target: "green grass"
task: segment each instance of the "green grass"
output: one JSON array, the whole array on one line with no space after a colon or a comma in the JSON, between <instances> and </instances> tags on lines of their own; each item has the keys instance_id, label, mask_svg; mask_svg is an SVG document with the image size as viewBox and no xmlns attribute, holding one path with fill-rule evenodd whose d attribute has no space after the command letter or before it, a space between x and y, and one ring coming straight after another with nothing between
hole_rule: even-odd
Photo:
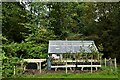
<instances>
[{"instance_id":1,"label":"green grass","mask_svg":"<svg viewBox=\"0 0 120 80\"><path fill-rule=\"evenodd\" d=\"M32 74L27 75L29 74L24 74L20 76L15 76L15 77L30 78L118 78L120 75L120 66L118 66L117 71L119 72L113 71L112 71L108 68L106 68L102 67L103 70L96 72L91 73L89 72L74 73L67 73L66 75L65 71L61 72L53 72L55 71L46 73L40 74L41 73L37 74L34 75Z\"/></svg>"},{"instance_id":2,"label":"green grass","mask_svg":"<svg viewBox=\"0 0 120 80\"><path fill-rule=\"evenodd\" d=\"M108 80L115 78L113 79L118 78L120 78L119 75L120 77L120 65L118 68L118 72L112 71L109 69L104 69L103 67L103 70L96 72L91 73L89 72L74 73L67 73L66 75L65 71L61 72L56 72L52 71L54 72L43 73L39 74L41 73L36 74L32 75L34 74L25 74L13 76L12 78L20 78L22 79L20 80L25 80L21 78L32 78L32 79L35 78L43 78L41 79L50 78L79 78L83 79L81 78L89 79L87 78L91 79L89 78L95 78L93 79L98 78L96 79L100 78L104 79L105 78L110 79Z\"/></svg>"},{"instance_id":3,"label":"green grass","mask_svg":"<svg viewBox=\"0 0 120 80\"><path fill-rule=\"evenodd\" d=\"M60 72L54 73L56 72L50 73L50 72L42 74L38 73L40 74L33 74L35 75L31 74L24 74L20 76L13 76L16 78L118 78L118 72L113 71L109 70L103 70L103 71L91 73L89 72L73 73L68 73L66 74L64 70L64 72Z\"/></svg>"},{"instance_id":4,"label":"green grass","mask_svg":"<svg viewBox=\"0 0 120 80\"><path fill-rule=\"evenodd\" d=\"M24 75L21 77L26 78L24 77L31 78L118 78L118 75L114 74L109 74L95 73L90 74L92 73L80 73L82 74L78 73L80 74L76 73L78 74L69 73L65 74L66 73L58 73L60 74L56 73L46 73L48 74L40 75Z\"/></svg>"}]
</instances>

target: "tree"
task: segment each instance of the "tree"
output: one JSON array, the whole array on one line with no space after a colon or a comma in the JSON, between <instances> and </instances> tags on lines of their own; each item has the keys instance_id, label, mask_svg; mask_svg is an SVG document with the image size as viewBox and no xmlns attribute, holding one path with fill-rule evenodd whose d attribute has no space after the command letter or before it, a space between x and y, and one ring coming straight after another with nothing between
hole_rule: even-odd
<instances>
[{"instance_id":1,"label":"tree","mask_svg":"<svg viewBox=\"0 0 120 80\"><path fill-rule=\"evenodd\" d=\"M82 10L79 10L84 8L82 4L83 3L50 3L48 4L49 12L50 27L55 33L55 35L59 36L60 39L67 39L65 38L69 39L73 39L74 37L74 40L76 36L80 36L78 35L82 33L81 32L82 22L81 24L80 20L82 14Z\"/></svg>"},{"instance_id":2,"label":"tree","mask_svg":"<svg viewBox=\"0 0 120 80\"><path fill-rule=\"evenodd\" d=\"M3 36L4 36L11 42L13 41L21 43L20 42L26 38L24 37L28 34L26 33L29 33L28 29L24 27L24 24L28 22L28 20L26 16L28 15L26 15L27 11L23 8L25 7L23 7L17 2L10 3L4 2L2 4L2 30Z\"/></svg>"},{"instance_id":3,"label":"tree","mask_svg":"<svg viewBox=\"0 0 120 80\"><path fill-rule=\"evenodd\" d=\"M84 13L82 20L83 18L82 22L86 28L85 30L89 30L86 32L91 32L87 37L88 39L92 39L96 41L97 47L100 44L104 45L103 46L103 50L104 56L102 57L108 57L106 58L113 57L111 58L116 57L120 56L119 55L119 51L120 52L118 48L119 48L119 44L118 46L119 40L119 34L118 30L119 30L118 28L120 20L118 20L118 19L120 12L119 13L120 7L119 8L120 4L120 3L86 3L86 6L88 6L87 11L89 11L89 13L85 12L85 15ZM118 60L119 62L119 58L117 58ZM91 9L88 9L89 8Z\"/></svg>"}]
</instances>

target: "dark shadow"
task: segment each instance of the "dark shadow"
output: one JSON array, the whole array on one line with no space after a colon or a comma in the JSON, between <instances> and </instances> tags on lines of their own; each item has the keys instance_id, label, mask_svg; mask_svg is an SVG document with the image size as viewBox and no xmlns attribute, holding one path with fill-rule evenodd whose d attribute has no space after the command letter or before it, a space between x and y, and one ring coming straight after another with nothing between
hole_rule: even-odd
<instances>
[{"instance_id":1,"label":"dark shadow","mask_svg":"<svg viewBox=\"0 0 120 80\"><path fill-rule=\"evenodd\" d=\"M26 69L37 69L37 64L35 63L29 63L26 65Z\"/></svg>"}]
</instances>

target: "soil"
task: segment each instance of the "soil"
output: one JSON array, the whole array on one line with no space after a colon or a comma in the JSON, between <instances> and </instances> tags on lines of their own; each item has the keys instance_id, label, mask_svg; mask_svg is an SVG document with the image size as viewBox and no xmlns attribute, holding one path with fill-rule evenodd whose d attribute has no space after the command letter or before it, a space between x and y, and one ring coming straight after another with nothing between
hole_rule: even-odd
<instances>
[{"instance_id":1,"label":"soil","mask_svg":"<svg viewBox=\"0 0 120 80\"><path fill-rule=\"evenodd\" d=\"M57 73L65 73L65 70L62 70L58 69L57 71L53 70L41 70L41 72L40 74L40 70L31 69L27 69L29 70L24 71L24 74L34 74L32 75L37 74L43 75L49 73L54 73L52 74ZM72 70L74 71L68 70L68 73L87 73L91 71L89 70L83 70L85 71L77 70ZM98 72L99 70L98 71L94 70L92 71L94 72Z\"/></svg>"}]
</instances>

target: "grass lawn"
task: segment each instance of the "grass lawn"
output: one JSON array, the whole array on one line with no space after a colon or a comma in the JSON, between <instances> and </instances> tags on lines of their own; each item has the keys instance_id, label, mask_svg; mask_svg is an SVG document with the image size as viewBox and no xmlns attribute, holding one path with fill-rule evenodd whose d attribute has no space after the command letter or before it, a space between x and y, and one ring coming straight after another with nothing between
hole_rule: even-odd
<instances>
[{"instance_id":1,"label":"grass lawn","mask_svg":"<svg viewBox=\"0 0 120 80\"><path fill-rule=\"evenodd\" d=\"M53 71L54 72L49 72L42 74L38 73L40 74L36 74L32 75L34 74L28 74L30 75L26 74L19 76L14 76L17 77L27 78L25 77L30 78L119 78L120 74L120 64L117 69L117 72L113 71L109 70L111 69L106 69L96 72L91 73L90 71L88 72L73 73L70 73L70 72L66 74L65 71L61 72L57 72Z\"/></svg>"},{"instance_id":2,"label":"grass lawn","mask_svg":"<svg viewBox=\"0 0 120 80\"><path fill-rule=\"evenodd\" d=\"M65 71L61 72L56 72L58 73L54 72L50 72L42 74L38 73L40 74L36 74L32 75L34 74L31 74L27 75L29 74L24 74L20 76L15 76L13 77L27 78L118 78L118 72L113 71L109 70L103 70L105 71L93 72L94 73L88 72L74 73L70 73L70 72L66 74ZM117 69L120 70L120 68Z\"/></svg>"},{"instance_id":3,"label":"grass lawn","mask_svg":"<svg viewBox=\"0 0 120 80\"><path fill-rule=\"evenodd\" d=\"M33 75L23 75L20 77L26 78L24 77L31 78L118 78L118 75L110 73L106 74L107 73L91 73L93 74L89 73L78 73L80 74L76 73L78 74L69 73L65 74L67 73L46 73L48 74L40 75L39 74Z\"/></svg>"},{"instance_id":4,"label":"grass lawn","mask_svg":"<svg viewBox=\"0 0 120 80\"><path fill-rule=\"evenodd\" d=\"M6 79L9 80L33 80L36 79L34 80L38 79L36 80L46 79L44 80L48 79L49 80L51 77L52 79L51 80L56 79L54 80L63 78L66 79L76 79L74 78L79 79L77 78L83 79L90 80L88 79L97 80L102 80L100 79L104 80L102 79L107 80L107 79L110 80L118 80L120 75L120 65L118 68L118 72L113 71L109 70L105 70L92 73L88 72L74 73L67 73L66 75L65 71L63 72L51 72L40 74L41 73L36 74L32 75L34 74L25 74L13 76L13 78L11 79ZM12 79L15 78L17 79Z\"/></svg>"}]
</instances>

